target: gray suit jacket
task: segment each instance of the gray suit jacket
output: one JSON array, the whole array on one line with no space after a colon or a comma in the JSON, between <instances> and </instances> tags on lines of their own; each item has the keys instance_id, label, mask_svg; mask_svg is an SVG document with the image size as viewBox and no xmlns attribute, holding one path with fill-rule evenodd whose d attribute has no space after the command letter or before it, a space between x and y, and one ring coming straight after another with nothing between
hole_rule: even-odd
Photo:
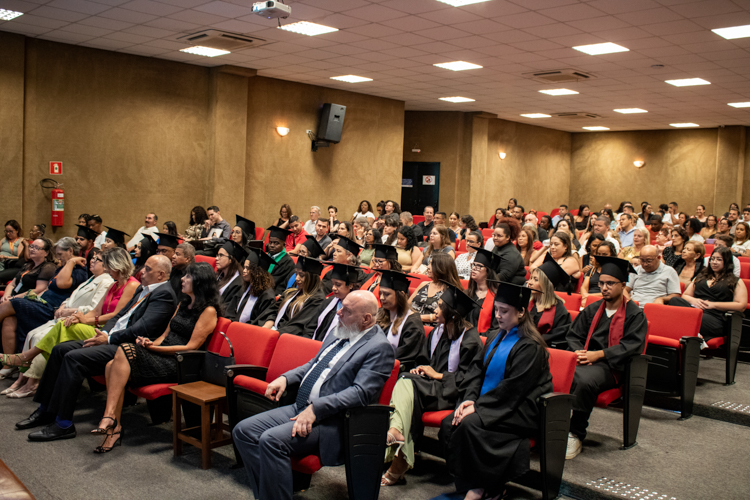
<instances>
[{"instance_id":1,"label":"gray suit jacket","mask_svg":"<svg viewBox=\"0 0 750 500\"><path fill-rule=\"evenodd\" d=\"M319 397L313 402L313 410L316 416L316 425L320 425L320 455L323 465L330 466L343 464L343 410L375 403L393 368L395 359L393 349L379 326L375 325L352 347L343 356L333 367L322 384ZM315 357L304 365L283 374L289 385L300 384L305 375L314 365L328 346L339 339L330 334Z\"/></svg>"}]
</instances>

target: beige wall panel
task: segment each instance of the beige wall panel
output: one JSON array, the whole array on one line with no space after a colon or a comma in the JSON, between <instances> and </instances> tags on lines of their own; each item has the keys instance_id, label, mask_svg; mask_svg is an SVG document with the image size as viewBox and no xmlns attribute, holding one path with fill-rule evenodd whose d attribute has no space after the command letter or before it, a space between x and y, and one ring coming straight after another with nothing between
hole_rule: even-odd
<instances>
[{"instance_id":1,"label":"beige wall panel","mask_svg":"<svg viewBox=\"0 0 750 500\"><path fill-rule=\"evenodd\" d=\"M23 219L23 142L24 120L24 64L25 40L23 36L0 32L0 99L0 171L2 178L0 185L0 217L3 223L10 219L17 219L27 235L28 228Z\"/></svg>"}]
</instances>

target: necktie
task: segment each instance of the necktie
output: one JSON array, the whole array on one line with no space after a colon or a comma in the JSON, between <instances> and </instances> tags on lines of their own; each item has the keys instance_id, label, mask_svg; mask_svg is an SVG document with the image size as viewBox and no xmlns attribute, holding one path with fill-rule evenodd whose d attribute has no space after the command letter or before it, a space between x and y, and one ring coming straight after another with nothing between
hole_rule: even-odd
<instances>
[{"instance_id":1,"label":"necktie","mask_svg":"<svg viewBox=\"0 0 750 500\"><path fill-rule=\"evenodd\" d=\"M311 392L315 384L318 380L323 371L327 368L330 362L341 350L349 341L348 339L340 339L327 353L312 369L299 388L296 400L297 409L300 410L307 406L307 402Z\"/></svg>"}]
</instances>

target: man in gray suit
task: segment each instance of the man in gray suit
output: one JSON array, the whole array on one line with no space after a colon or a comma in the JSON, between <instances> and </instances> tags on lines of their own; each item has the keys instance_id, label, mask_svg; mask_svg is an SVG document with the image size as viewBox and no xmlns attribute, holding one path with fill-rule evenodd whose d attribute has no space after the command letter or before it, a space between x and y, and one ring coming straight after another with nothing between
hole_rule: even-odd
<instances>
[{"instance_id":1,"label":"man in gray suit","mask_svg":"<svg viewBox=\"0 0 750 500\"><path fill-rule=\"evenodd\" d=\"M374 323L379 305L370 291L353 291L345 299L339 312L339 325L325 341L316 357L306 364L284 374L269 384L265 394L267 398L278 401L288 385L300 384L296 403L259 414L240 422L233 431L234 442L241 455L251 480L255 499L292 499L292 480L291 457L295 455L319 454L323 465L340 465L343 461L343 409L368 405L375 401L389 376L394 364L394 353L381 328Z\"/></svg>"}]
</instances>

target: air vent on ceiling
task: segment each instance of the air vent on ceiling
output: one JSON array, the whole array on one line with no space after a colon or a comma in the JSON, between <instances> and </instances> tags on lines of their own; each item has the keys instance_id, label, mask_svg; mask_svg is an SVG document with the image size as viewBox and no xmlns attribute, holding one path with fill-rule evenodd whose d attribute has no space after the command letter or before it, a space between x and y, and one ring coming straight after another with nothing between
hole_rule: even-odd
<instances>
[{"instance_id":1,"label":"air vent on ceiling","mask_svg":"<svg viewBox=\"0 0 750 500\"><path fill-rule=\"evenodd\" d=\"M177 38L177 40L188 44L192 46L202 46L231 51L236 51L244 49L257 47L269 43L268 41L259 38L211 29L201 31L187 35L183 35Z\"/></svg>"},{"instance_id":2,"label":"air vent on ceiling","mask_svg":"<svg viewBox=\"0 0 750 500\"><path fill-rule=\"evenodd\" d=\"M530 78L543 83L563 83L585 81L597 78L593 75L576 69L563 69L559 70L551 70L529 73L525 73L523 76Z\"/></svg>"},{"instance_id":3,"label":"air vent on ceiling","mask_svg":"<svg viewBox=\"0 0 750 500\"><path fill-rule=\"evenodd\" d=\"M586 112L563 112L561 113L551 113L552 117L554 117L572 120L589 119L598 119L602 116L594 113Z\"/></svg>"}]
</instances>

